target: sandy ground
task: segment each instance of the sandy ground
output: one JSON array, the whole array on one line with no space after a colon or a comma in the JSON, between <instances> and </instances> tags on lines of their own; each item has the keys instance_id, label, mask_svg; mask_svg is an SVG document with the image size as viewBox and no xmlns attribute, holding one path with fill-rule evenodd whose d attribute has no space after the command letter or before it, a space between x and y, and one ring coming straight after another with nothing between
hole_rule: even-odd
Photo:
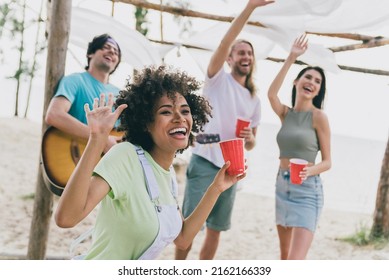
<instances>
[{"instance_id":1,"label":"sandy ground","mask_svg":"<svg viewBox=\"0 0 389 280\"><path fill-rule=\"evenodd\" d=\"M40 124L23 119L13 118L0 118L0 145L1 149L0 170L0 259L23 258L27 253L32 216L37 171L39 167L39 161L41 130ZM242 260L278 260L278 241L274 221L274 198L245 190L244 184L238 192L233 214L232 229L222 234L220 246L215 259ZM370 246L358 247L342 240L345 237L354 235L364 227L370 228L372 220L372 214L341 211L336 209L324 207L318 230L307 259L320 260L362 260L389 259L389 246L382 246L378 247ZM66 259L70 257L69 248L72 241L78 236L92 227L95 216L95 211L74 229L62 229L57 227L52 218L47 247L47 258L53 258ZM205 232L200 232L194 241L193 248L189 255L189 259L197 259ZM174 259L174 246L168 246L159 259ZM88 240L76 250L80 252L87 249ZM181 187L180 192L182 200L184 178L180 172ZM263 178L264 181L273 179L275 174L268 174L270 178ZM57 204L58 198L54 198L53 212ZM261 130L261 135L266 138L266 131Z\"/></svg>"}]
</instances>

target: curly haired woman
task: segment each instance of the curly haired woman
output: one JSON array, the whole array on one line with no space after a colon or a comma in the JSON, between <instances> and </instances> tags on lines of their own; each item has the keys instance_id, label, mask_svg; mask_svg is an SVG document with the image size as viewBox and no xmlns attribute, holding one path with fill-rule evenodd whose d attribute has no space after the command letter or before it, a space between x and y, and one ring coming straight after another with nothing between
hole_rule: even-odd
<instances>
[{"instance_id":1,"label":"curly haired woman","mask_svg":"<svg viewBox=\"0 0 389 280\"><path fill-rule=\"evenodd\" d=\"M187 248L201 228L220 194L245 176L231 176L226 173L229 163L225 164L216 177L193 214L183 220L176 198L176 180L172 165L175 155L189 147L194 142L194 133L200 132L211 114L211 109L207 101L196 93L200 86L199 82L185 73L165 66L147 67L136 74L132 83L128 83L115 102L116 110L112 111L114 102L111 94L106 105L104 96L95 100L92 111L87 104L85 108L90 134L88 144L60 199L55 218L57 224L61 227L73 227L88 215L97 205L101 203L94 229L92 246L83 259L155 259L166 246L172 242L182 248ZM101 158L106 139L120 115L120 127L125 133L123 141L112 148Z\"/></svg>"}]
</instances>

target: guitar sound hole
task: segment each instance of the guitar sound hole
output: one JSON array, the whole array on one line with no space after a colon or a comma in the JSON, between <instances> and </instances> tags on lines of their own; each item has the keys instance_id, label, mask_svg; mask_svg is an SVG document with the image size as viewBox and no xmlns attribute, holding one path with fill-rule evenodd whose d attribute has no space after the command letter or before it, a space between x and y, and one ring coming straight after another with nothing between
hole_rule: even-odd
<instances>
[{"instance_id":1,"label":"guitar sound hole","mask_svg":"<svg viewBox=\"0 0 389 280\"><path fill-rule=\"evenodd\" d=\"M71 143L70 147L70 151L73 162L77 165L77 164L80 159L81 155L78 143L74 140L72 140Z\"/></svg>"}]
</instances>

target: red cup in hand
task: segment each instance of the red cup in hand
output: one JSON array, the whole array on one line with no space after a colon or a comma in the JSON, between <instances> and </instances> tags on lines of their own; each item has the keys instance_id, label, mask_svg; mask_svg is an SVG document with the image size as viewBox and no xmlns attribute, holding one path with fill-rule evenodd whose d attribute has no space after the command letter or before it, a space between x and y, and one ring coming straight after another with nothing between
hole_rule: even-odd
<instances>
[{"instance_id":1,"label":"red cup in hand","mask_svg":"<svg viewBox=\"0 0 389 280\"><path fill-rule=\"evenodd\" d=\"M244 148L244 142L243 138L235 138L237 139L233 139L219 142L223 156L225 162L230 161L230 165L227 170L228 175L236 175L243 174L245 171Z\"/></svg>"},{"instance_id":2,"label":"red cup in hand","mask_svg":"<svg viewBox=\"0 0 389 280\"><path fill-rule=\"evenodd\" d=\"M308 162L308 161L301 159L297 158L293 158L289 160L290 164L290 177L292 184L301 184L302 182L302 180L299 175L303 168L307 166Z\"/></svg>"},{"instance_id":3,"label":"red cup in hand","mask_svg":"<svg viewBox=\"0 0 389 280\"><path fill-rule=\"evenodd\" d=\"M246 119L242 118L238 118L236 124L236 133L235 131L236 137L241 137L240 134L241 131L245 128L250 126L251 120Z\"/></svg>"}]
</instances>

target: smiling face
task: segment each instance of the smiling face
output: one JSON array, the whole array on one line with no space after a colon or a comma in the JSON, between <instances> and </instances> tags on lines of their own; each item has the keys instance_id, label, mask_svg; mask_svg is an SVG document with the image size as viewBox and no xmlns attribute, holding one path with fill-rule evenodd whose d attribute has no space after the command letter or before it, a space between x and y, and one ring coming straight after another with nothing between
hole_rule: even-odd
<instances>
[{"instance_id":1,"label":"smiling face","mask_svg":"<svg viewBox=\"0 0 389 280\"><path fill-rule=\"evenodd\" d=\"M297 96L301 96L304 98L310 98L313 96L312 102L315 107L319 109L323 109L323 103L326 93L326 77L323 69L317 66L308 66L299 72L293 84L292 93L292 106L294 107L296 102Z\"/></svg>"},{"instance_id":2,"label":"smiling face","mask_svg":"<svg viewBox=\"0 0 389 280\"><path fill-rule=\"evenodd\" d=\"M240 76L246 76L251 72L253 68L254 58L254 54L251 45L245 42L238 42L233 46L230 54L227 60L228 63L231 68L232 72L239 75Z\"/></svg>"},{"instance_id":3,"label":"smiling face","mask_svg":"<svg viewBox=\"0 0 389 280\"><path fill-rule=\"evenodd\" d=\"M154 122L148 125L148 130L154 142L154 146L151 151L154 153L171 153L175 154L177 150L184 149L188 146L189 137L193 122L191 111L186 99L180 94L176 93L175 98L171 99L165 94L157 101L153 111L154 115Z\"/></svg>"},{"instance_id":4,"label":"smiling face","mask_svg":"<svg viewBox=\"0 0 389 280\"><path fill-rule=\"evenodd\" d=\"M90 60L91 68L96 68L101 70L105 72L112 73L115 69L119 62L119 51L116 45L107 41L103 46L100 50L99 48L95 53L89 55Z\"/></svg>"},{"instance_id":5,"label":"smiling face","mask_svg":"<svg viewBox=\"0 0 389 280\"><path fill-rule=\"evenodd\" d=\"M309 69L297 80L295 80L294 84L296 88L297 92L297 96L302 96L300 97L312 99L318 94L322 84L322 74L317 71L313 69Z\"/></svg>"}]
</instances>

